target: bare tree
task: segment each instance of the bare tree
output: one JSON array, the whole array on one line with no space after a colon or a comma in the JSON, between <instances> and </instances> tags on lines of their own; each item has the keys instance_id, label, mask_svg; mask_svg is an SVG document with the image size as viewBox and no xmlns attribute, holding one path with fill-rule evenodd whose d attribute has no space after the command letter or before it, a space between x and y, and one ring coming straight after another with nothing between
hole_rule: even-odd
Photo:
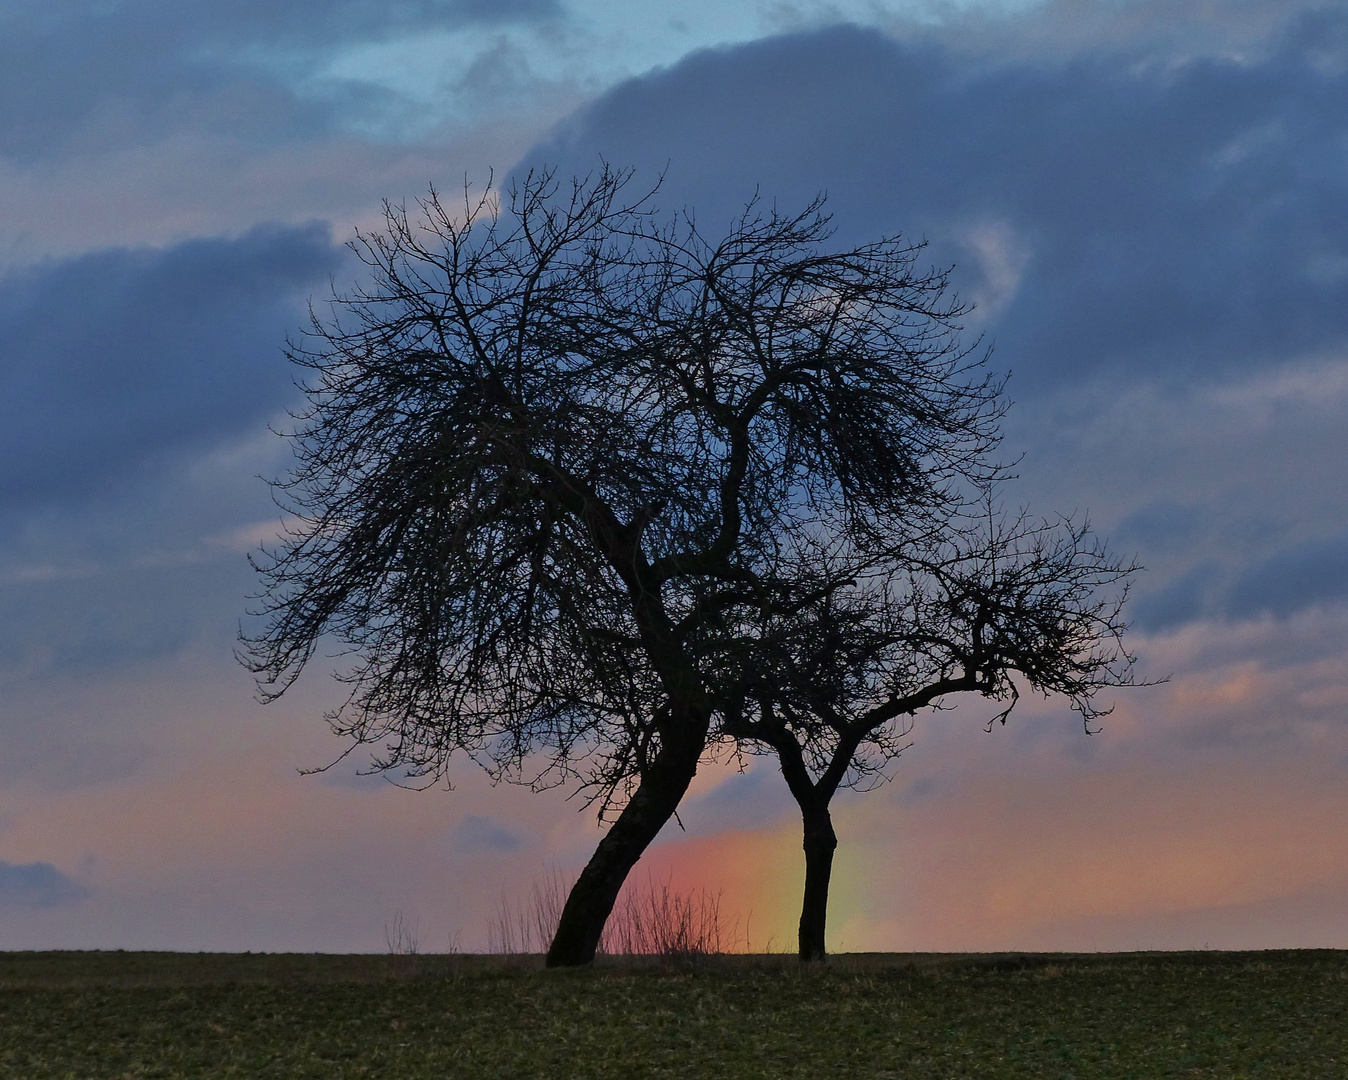
<instances>
[{"instance_id":1,"label":"bare tree","mask_svg":"<svg viewBox=\"0 0 1348 1080\"><path fill-rule=\"evenodd\" d=\"M793 613L772 613L761 623L742 675L743 698L738 711L727 709L720 731L737 739L742 751L774 753L801 812L806 869L798 952L804 961L824 958L827 899L836 839L829 806L840 787L868 787L887 779L889 766L905 748L915 715L942 708L952 695L976 694L1005 704L988 726L1006 721L1020 694L1017 682L1044 696L1063 695L1080 714L1086 727L1105 712L1093 700L1104 687L1134 685L1134 658L1123 646L1122 608L1134 566L1113 559L1082 522L1034 522L1023 514L1009 518L994 509L988 488L981 517L958 508L919 531L897 534L890 523L876 522L871 530L852 529L853 544L817 553L815 574L836 584Z\"/></svg>"},{"instance_id":2,"label":"bare tree","mask_svg":"<svg viewBox=\"0 0 1348 1080\"><path fill-rule=\"evenodd\" d=\"M999 412L998 385L958 341L960 305L948 296L946 274L919 269L920 247L895 237L837 252L819 200L793 216L752 204L721 239L707 240L691 215L658 216L650 193L628 198L630 174L607 170L563 186L549 173L531 174L502 201L466 201L457 217L433 192L415 214L386 205L386 232L359 236L352 246L370 272L367 285L335 299L288 355L306 371L308 402L291 435L298 463L276 491L295 522L278 547L255 560L264 582L260 632L244 639L244 655L266 697L284 693L328 636L348 652L346 704L328 718L335 732L380 747L374 764L435 782L455 754L472 755L497 777L539 785L577 779L612 823L569 895L548 958L550 964L588 963L626 875L677 806L724 717L742 707L746 655L764 611L787 620L842 584L800 571L803 553L868 521L940 515L968 484L987 479Z\"/></svg>"}]
</instances>

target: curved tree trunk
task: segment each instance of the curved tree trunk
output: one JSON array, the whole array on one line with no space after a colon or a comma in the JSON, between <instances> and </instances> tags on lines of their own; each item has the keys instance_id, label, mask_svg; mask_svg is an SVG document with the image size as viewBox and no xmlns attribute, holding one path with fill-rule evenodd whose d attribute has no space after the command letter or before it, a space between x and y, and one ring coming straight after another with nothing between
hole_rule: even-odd
<instances>
[{"instance_id":1,"label":"curved tree trunk","mask_svg":"<svg viewBox=\"0 0 1348 1080\"><path fill-rule=\"evenodd\" d=\"M826 957L825 940L827 904L833 857L837 842L828 808L826 804L807 808L802 807L804 826L803 844L806 864L804 896L799 927L799 959L804 962L821 960Z\"/></svg>"},{"instance_id":2,"label":"curved tree trunk","mask_svg":"<svg viewBox=\"0 0 1348 1080\"><path fill-rule=\"evenodd\" d=\"M606 922L629 872L675 811L694 776L705 744L707 720L690 718L687 736L661 748L637 789L595 851L570 892L546 958L547 967L586 965L593 961Z\"/></svg>"}]
</instances>

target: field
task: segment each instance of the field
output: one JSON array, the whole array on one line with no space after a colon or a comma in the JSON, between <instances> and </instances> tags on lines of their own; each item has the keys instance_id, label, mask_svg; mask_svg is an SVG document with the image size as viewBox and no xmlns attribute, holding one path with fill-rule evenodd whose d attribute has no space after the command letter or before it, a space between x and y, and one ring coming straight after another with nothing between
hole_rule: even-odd
<instances>
[{"instance_id":1,"label":"field","mask_svg":"<svg viewBox=\"0 0 1348 1080\"><path fill-rule=\"evenodd\" d=\"M971 956L847 955L806 971L784 957L726 957L676 963L607 960L583 971L542 971L537 959L451 956L318 956L121 953L0 953L0 1076L7 1078L284 1078L601 1077L1034 1077L1039 1078L1348 1077L1348 952L1301 952Z\"/></svg>"}]
</instances>

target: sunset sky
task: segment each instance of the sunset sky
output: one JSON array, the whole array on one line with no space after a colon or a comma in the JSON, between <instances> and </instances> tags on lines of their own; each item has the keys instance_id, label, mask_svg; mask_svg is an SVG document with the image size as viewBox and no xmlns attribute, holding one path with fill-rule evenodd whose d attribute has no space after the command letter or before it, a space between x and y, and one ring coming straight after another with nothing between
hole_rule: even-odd
<instances>
[{"instance_id":1,"label":"sunset sky","mask_svg":"<svg viewBox=\"0 0 1348 1080\"><path fill-rule=\"evenodd\" d=\"M490 912L546 873L578 871L602 833L573 792L494 787L466 761L448 790L411 791L361 773L362 751L313 776L346 749L321 720L339 689L316 668L282 702L263 707L232 649L256 582L244 556L279 530L265 478L286 470L288 448L273 432L298 397L280 347L312 298L357 279L343 242L379 221L379 205L547 165L584 175L606 161L663 183L657 202L713 231L757 192L789 210L826 190L841 244L897 232L929 241L1010 379L1005 456L1021 458L1011 498L1036 513L1086 513L1116 552L1145 564L1129 611L1142 674L1168 683L1114 694L1117 708L1091 736L1063 701L1025 700L1005 727L983 730L995 708L976 700L919 720L889 785L835 802L839 842L828 938L833 951L1348 947L1348 7L1295 0L743 0L232 0L0 0L0 948L383 951L386 927L401 913L427 951L485 948ZM636 875L719 892L754 949L792 947L802 876L798 815L770 758L709 764Z\"/></svg>"}]
</instances>

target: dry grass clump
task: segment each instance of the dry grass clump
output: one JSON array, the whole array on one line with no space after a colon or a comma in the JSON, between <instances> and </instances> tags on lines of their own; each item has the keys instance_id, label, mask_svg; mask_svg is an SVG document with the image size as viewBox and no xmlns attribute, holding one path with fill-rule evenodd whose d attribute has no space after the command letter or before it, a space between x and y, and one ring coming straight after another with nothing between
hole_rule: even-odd
<instances>
[{"instance_id":1,"label":"dry grass clump","mask_svg":"<svg viewBox=\"0 0 1348 1080\"><path fill-rule=\"evenodd\" d=\"M716 956L737 950L741 942L739 921L728 919L721 911L721 894L704 888L685 893L675 889L669 879L660 884L648 875L644 883L630 879L619 897L602 936L598 952L607 956L652 956L675 959ZM533 883L525 901L513 901L504 895L488 924L489 952L504 956L546 952L558 924L572 881L556 869Z\"/></svg>"},{"instance_id":2,"label":"dry grass clump","mask_svg":"<svg viewBox=\"0 0 1348 1080\"><path fill-rule=\"evenodd\" d=\"M607 955L656 955L669 958L680 958L721 955L739 947L739 920L729 922L721 913L721 892L713 893L704 888L688 893L675 891L668 880L658 884L648 877L644 887L624 889L606 926L600 948Z\"/></svg>"}]
</instances>

